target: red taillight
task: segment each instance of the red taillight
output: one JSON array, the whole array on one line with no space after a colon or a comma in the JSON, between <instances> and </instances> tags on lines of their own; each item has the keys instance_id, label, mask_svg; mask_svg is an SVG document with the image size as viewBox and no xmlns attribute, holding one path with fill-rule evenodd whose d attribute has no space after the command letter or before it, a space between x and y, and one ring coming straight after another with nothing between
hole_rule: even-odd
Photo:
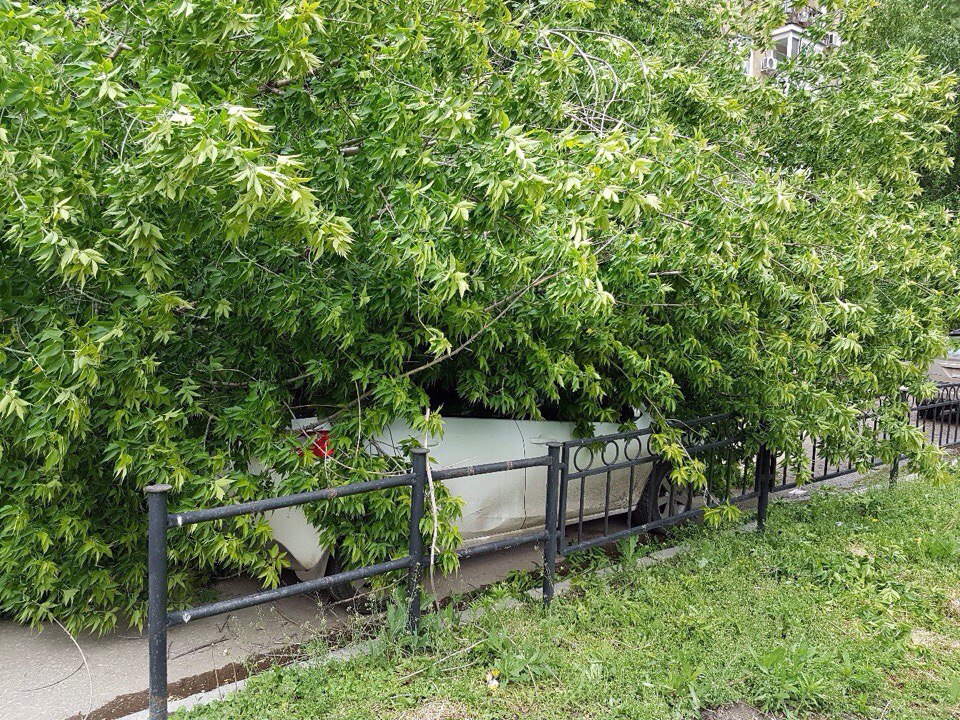
<instances>
[{"instance_id":1,"label":"red taillight","mask_svg":"<svg viewBox=\"0 0 960 720\"><path fill-rule=\"evenodd\" d=\"M321 458L329 458L333 456L333 451L329 444L329 436L330 434L328 430L320 430L303 434L310 441L309 448L314 457ZM297 454L303 455L303 450L298 447Z\"/></svg>"}]
</instances>

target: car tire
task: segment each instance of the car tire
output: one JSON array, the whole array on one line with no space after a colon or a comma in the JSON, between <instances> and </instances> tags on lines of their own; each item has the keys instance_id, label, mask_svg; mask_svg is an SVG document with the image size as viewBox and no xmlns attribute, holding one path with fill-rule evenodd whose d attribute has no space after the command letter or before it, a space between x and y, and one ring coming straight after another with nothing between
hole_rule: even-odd
<instances>
[{"instance_id":1,"label":"car tire","mask_svg":"<svg viewBox=\"0 0 960 720\"><path fill-rule=\"evenodd\" d=\"M934 405L936 401L932 399L919 401L916 412L919 418L926 421L934 421L943 415L943 408L939 407L928 407Z\"/></svg>"},{"instance_id":2,"label":"car tire","mask_svg":"<svg viewBox=\"0 0 960 720\"><path fill-rule=\"evenodd\" d=\"M686 495L682 490L674 493L673 512L670 512L671 467L669 462L661 461L655 463L640 499L634 511L634 524L641 525L658 521L682 511L685 507L685 499Z\"/></svg>"},{"instance_id":3,"label":"car tire","mask_svg":"<svg viewBox=\"0 0 960 720\"><path fill-rule=\"evenodd\" d=\"M368 579L363 579L351 582L337 582L327 587L326 591L329 597L336 603L351 604L359 611L368 611L372 610L374 603L371 595L372 589ZM336 551L330 555L325 575L330 576L338 574L345 570L344 566L338 558Z\"/></svg>"}]
</instances>

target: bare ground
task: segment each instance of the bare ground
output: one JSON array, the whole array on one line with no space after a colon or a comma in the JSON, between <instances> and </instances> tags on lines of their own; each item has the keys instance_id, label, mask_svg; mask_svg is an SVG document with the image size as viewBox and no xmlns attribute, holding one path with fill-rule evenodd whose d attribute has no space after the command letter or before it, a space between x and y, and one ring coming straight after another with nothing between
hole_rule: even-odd
<instances>
[{"instance_id":1,"label":"bare ground","mask_svg":"<svg viewBox=\"0 0 960 720\"><path fill-rule=\"evenodd\" d=\"M739 702L719 708L704 711L701 716L701 720L774 720L773 716L768 715L748 705Z\"/></svg>"}]
</instances>

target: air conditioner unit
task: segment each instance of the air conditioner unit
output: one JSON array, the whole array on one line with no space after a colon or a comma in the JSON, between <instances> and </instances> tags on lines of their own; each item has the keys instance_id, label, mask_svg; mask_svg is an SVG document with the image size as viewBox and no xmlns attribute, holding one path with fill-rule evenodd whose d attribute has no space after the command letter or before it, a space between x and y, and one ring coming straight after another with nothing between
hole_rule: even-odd
<instances>
[{"instance_id":1,"label":"air conditioner unit","mask_svg":"<svg viewBox=\"0 0 960 720\"><path fill-rule=\"evenodd\" d=\"M771 73L775 71L777 67L778 63L777 59L769 56L761 58L760 63L760 71L763 73Z\"/></svg>"},{"instance_id":2,"label":"air conditioner unit","mask_svg":"<svg viewBox=\"0 0 960 720\"><path fill-rule=\"evenodd\" d=\"M841 42L841 38L839 33L835 32L827 32L824 36L823 41L823 45L828 48L840 47Z\"/></svg>"}]
</instances>

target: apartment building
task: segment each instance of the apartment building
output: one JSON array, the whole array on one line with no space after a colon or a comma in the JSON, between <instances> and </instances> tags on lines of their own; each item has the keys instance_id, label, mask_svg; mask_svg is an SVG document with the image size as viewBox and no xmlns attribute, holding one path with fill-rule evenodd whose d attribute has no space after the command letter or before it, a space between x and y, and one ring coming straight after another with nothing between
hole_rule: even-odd
<instances>
[{"instance_id":1,"label":"apartment building","mask_svg":"<svg viewBox=\"0 0 960 720\"><path fill-rule=\"evenodd\" d=\"M744 64L744 72L751 77L760 77L774 74L780 63L807 53L818 53L840 45L841 39L837 32L816 33L818 39L812 39L809 29L814 26L822 28L823 15L816 2L809 2L806 6L798 7L789 0L783 2L785 23L773 31L771 37L772 43L761 49L756 48L749 40L745 42L748 48Z\"/></svg>"}]
</instances>

